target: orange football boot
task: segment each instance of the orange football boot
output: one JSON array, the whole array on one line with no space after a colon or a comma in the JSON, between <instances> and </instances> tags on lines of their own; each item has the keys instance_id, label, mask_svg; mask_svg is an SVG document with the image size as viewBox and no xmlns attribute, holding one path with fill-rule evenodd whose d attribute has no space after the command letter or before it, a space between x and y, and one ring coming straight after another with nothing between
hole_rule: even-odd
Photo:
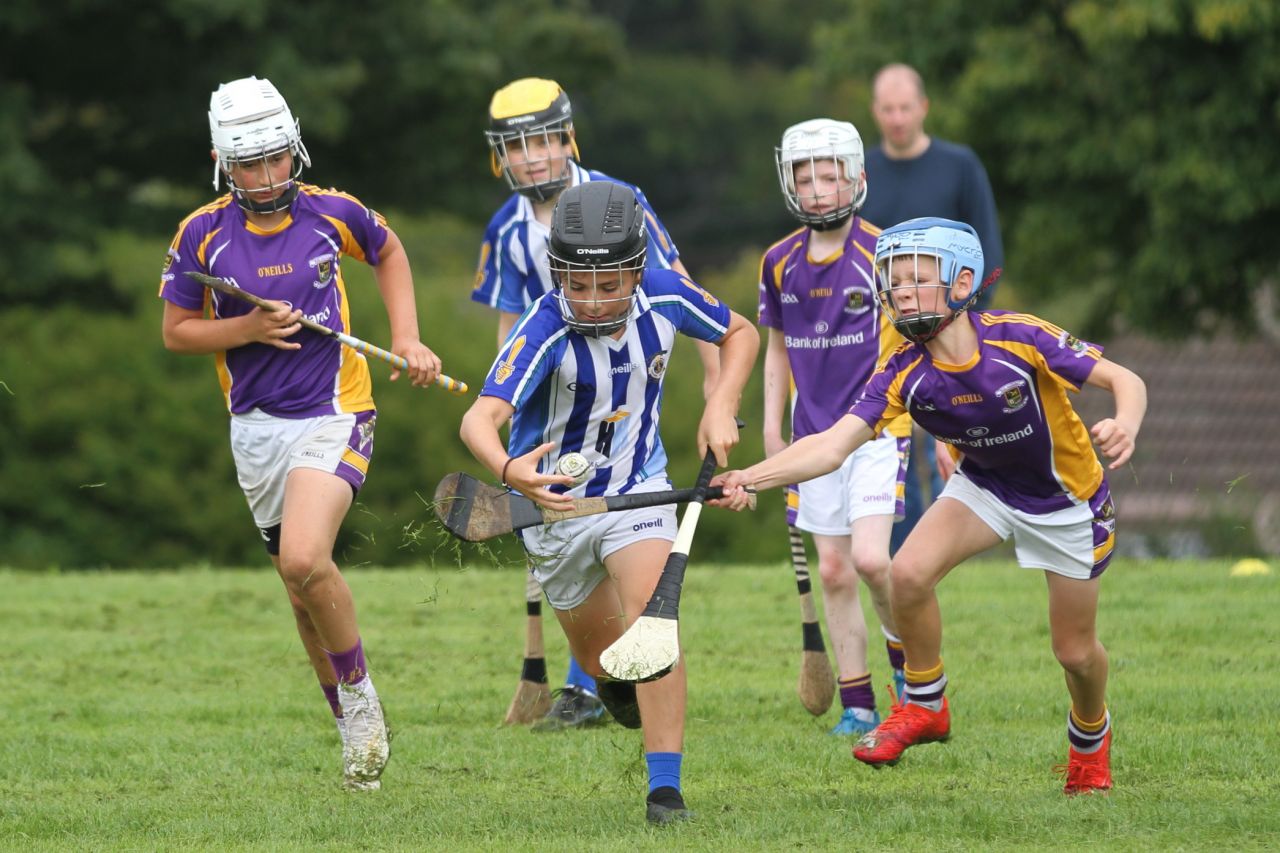
<instances>
[{"instance_id":1,"label":"orange football boot","mask_svg":"<svg viewBox=\"0 0 1280 853\"><path fill-rule=\"evenodd\" d=\"M1055 772L1065 775L1064 795L1072 796L1080 794L1105 793L1112 788L1112 780L1109 763L1109 750L1112 732L1108 731L1103 740L1101 747L1093 753L1083 754L1076 751L1073 747L1069 749L1069 761L1067 765L1059 765L1054 768Z\"/></svg>"},{"instance_id":2,"label":"orange football boot","mask_svg":"<svg viewBox=\"0 0 1280 853\"><path fill-rule=\"evenodd\" d=\"M915 744L946 741L950 735L950 718L948 702L944 696L940 711L933 711L923 706L903 701L893 705L890 715L876 728L862 737L853 748L853 756L858 760L874 767L891 766L897 763L905 749Z\"/></svg>"}]
</instances>

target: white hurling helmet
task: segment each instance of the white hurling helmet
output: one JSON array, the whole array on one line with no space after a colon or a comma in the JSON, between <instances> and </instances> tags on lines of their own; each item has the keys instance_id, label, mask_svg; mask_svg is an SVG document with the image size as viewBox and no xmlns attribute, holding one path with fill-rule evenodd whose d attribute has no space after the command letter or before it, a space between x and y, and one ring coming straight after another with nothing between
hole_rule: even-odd
<instances>
[{"instance_id":1,"label":"white hurling helmet","mask_svg":"<svg viewBox=\"0 0 1280 853\"><path fill-rule=\"evenodd\" d=\"M299 126L277 88L269 80L247 77L223 84L211 95L209 117L212 145L216 155L213 179L214 190L219 189L220 176L226 175L229 187L238 204L247 210L260 213L269 213L288 208L297 193L297 180L304 166L310 166L310 159L300 137ZM231 179L229 170L232 163L257 160L287 149L291 152L294 172L287 188L278 198L262 204L251 201Z\"/></svg>"},{"instance_id":2,"label":"white hurling helmet","mask_svg":"<svg viewBox=\"0 0 1280 853\"><path fill-rule=\"evenodd\" d=\"M794 125L785 131L780 144L774 151L779 180L789 212L801 222L816 230L827 230L840 227L864 204L867 192L867 183L864 178L864 151L861 137L853 124L825 118L816 118ZM805 211L795 180L796 167L804 163L811 163L811 170L816 167L816 161L835 160L841 180L852 185L852 202L821 213ZM804 198L815 198L811 193L805 193Z\"/></svg>"}]
</instances>

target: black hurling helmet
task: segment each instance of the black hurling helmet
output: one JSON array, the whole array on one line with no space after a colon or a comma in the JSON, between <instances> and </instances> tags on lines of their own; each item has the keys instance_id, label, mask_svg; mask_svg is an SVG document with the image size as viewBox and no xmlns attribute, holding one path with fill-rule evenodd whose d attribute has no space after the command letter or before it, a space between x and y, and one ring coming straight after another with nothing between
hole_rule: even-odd
<instances>
[{"instance_id":1,"label":"black hurling helmet","mask_svg":"<svg viewBox=\"0 0 1280 853\"><path fill-rule=\"evenodd\" d=\"M568 96L555 81L538 78L521 78L496 91L489 107L489 127L484 134L491 149L491 167L494 175L504 177L511 189L536 201L549 201L568 184L570 171L567 155L559 165L559 175L553 165L550 170L553 176L537 183L526 183L517 179L512 170L510 156L512 150L522 151L524 162L529 162L529 146L531 141L540 138L548 148L551 137L555 136L568 143L574 159L579 157L572 121L572 109Z\"/></svg>"},{"instance_id":2,"label":"black hurling helmet","mask_svg":"<svg viewBox=\"0 0 1280 853\"><path fill-rule=\"evenodd\" d=\"M548 263L555 286L553 293L566 324L574 330L587 336L599 337L610 334L626 325L646 259L648 238L643 211L633 190L627 186L609 181L591 181L565 190L560 196L553 213L548 250ZM587 301L603 304L625 301L628 306L613 319L598 323L579 320L571 303ZM599 275L616 272L635 274L636 284L626 296L599 299L596 281ZM572 273L590 272L591 294L588 300L574 300L566 293Z\"/></svg>"}]
</instances>

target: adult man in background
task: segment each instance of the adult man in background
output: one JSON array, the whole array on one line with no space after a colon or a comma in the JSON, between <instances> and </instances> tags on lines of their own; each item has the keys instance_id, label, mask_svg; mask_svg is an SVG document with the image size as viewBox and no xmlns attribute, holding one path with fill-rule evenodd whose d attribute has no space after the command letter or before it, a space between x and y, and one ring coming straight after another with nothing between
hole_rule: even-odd
<instances>
[{"instance_id":1,"label":"adult man in background","mask_svg":"<svg viewBox=\"0 0 1280 853\"><path fill-rule=\"evenodd\" d=\"M970 223L978 233L989 276L998 275L1004 264L1002 242L991 184L980 160L970 147L930 136L923 129L929 106L922 77L909 65L894 62L880 69L873 80L872 113L881 135L880 144L866 150L865 166L869 190L861 215L867 221L884 229L917 217L939 217ZM942 480L936 469L934 443L918 431L915 452L910 454L905 493L905 518L894 526L891 548L895 553L928 505L941 492ZM985 289L974 310L989 308L995 281ZM918 475L922 465L929 473L930 495L926 501Z\"/></svg>"}]
</instances>

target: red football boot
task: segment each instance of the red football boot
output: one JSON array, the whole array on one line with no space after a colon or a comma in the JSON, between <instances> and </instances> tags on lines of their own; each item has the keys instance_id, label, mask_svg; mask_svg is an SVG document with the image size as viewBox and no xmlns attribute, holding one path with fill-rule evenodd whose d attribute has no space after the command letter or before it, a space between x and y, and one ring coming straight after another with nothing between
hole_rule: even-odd
<instances>
[{"instance_id":1,"label":"red football boot","mask_svg":"<svg viewBox=\"0 0 1280 853\"><path fill-rule=\"evenodd\" d=\"M1065 775L1064 794L1071 796L1082 794L1104 793L1112 789L1112 780L1109 763L1109 750L1112 732L1108 731L1099 749L1089 754L1081 754L1073 748L1069 748L1069 762L1066 766L1059 765L1053 769L1057 772Z\"/></svg>"},{"instance_id":2,"label":"red football boot","mask_svg":"<svg viewBox=\"0 0 1280 853\"><path fill-rule=\"evenodd\" d=\"M853 748L853 756L858 760L874 767L896 764L907 747L922 743L947 741L950 734L950 719L948 702L944 696L940 711L932 711L921 705L903 702L894 705L888 718L872 731L862 737Z\"/></svg>"}]
</instances>

